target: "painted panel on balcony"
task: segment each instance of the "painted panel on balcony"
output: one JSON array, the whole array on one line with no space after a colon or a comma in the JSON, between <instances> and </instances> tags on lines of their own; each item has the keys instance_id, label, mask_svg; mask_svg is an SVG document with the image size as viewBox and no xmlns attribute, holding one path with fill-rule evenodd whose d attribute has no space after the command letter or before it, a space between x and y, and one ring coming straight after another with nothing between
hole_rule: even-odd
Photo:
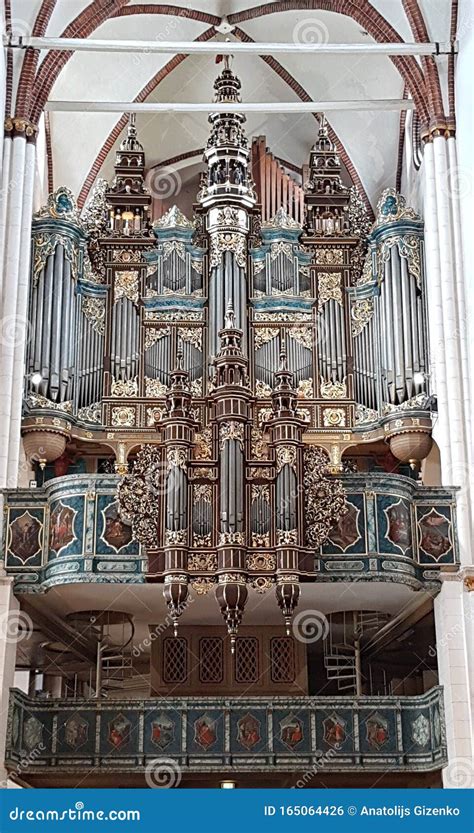
<instances>
[{"instance_id":1,"label":"painted panel on balcony","mask_svg":"<svg viewBox=\"0 0 474 833\"><path fill-rule=\"evenodd\" d=\"M349 696L306 698L227 698L207 697L198 699L104 701L90 700L36 702L15 689L11 694L6 756L7 765L14 767L21 758L35 750L31 763L32 771L44 771L65 765L73 771L89 771L92 757L98 770L113 772L129 767L135 771L144 770L148 762L162 755L176 759L183 769L204 771L231 764L237 771L255 767L256 757L261 765L289 770L315 763L323 770L439 771L446 762L446 753L442 689L438 687L422 695L371 697L359 701Z\"/></svg>"}]
</instances>

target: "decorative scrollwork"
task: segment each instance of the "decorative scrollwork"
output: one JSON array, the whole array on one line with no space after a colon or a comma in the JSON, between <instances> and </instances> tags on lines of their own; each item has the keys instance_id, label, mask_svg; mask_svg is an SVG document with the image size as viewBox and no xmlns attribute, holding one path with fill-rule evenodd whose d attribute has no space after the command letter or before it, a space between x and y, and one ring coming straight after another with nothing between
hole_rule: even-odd
<instances>
[{"instance_id":1,"label":"decorative scrollwork","mask_svg":"<svg viewBox=\"0 0 474 833\"><path fill-rule=\"evenodd\" d=\"M313 330L312 326L301 326L297 327L291 327L286 330L288 337L290 337L308 349L312 349L314 341Z\"/></svg>"},{"instance_id":2,"label":"decorative scrollwork","mask_svg":"<svg viewBox=\"0 0 474 833\"><path fill-rule=\"evenodd\" d=\"M329 467L330 463L326 454L321 448L309 447L304 451L304 476L303 481L305 496L306 543L313 547L319 547L327 538L332 528L347 510L345 492L341 482L331 477Z\"/></svg>"},{"instance_id":3,"label":"decorative scrollwork","mask_svg":"<svg viewBox=\"0 0 474 833\"><path fill-rule=\"evenodd\" d=\"M320 390L321 397L325 399L343 399L347 398L347 387L345 379L341 382L338 381L334 382L330 381L325 381L323 377L321 377Z\"/></svg>"},{"instance_id":4,"label":"decorative scrollwork","mask_svg":"<svg viewBox=\"0 0 474 833\"><path fill-rule=\"evenodd\" d=\"M278 445L276 451L276 469L278 473L285 465L289 465L294 469L296 469L297 450L294 445L290 445L286 446L282 445Z\"/></svg>"},{"instance_id":5,"label":"decorative scrollwork","mask_svg":"<svg viewBox=\"0 0 474 833\"><path fill-rule=\"evenodd\" d=\"M246 567L249 572L274 571L276 568L276 558L274 554L270 553L255 553L247 556L246 563Z\"/></svg>"},{"instance_id":6,"label":"decorative scrollwork","mask_svg":"<svg viewBox=\"0 0 474 833\"><path fill-rule=\"evenodd\" d=\"M191 586L198 596L207 594L214 588L216 581L212 578L208 578L200 577L195 579L191 582Z\"/></svg>"},{"instance_id":7,"label":"decorative scrollwork","mask_svg":"<svg viewBox=\"0 0 474 833\"><path fill-rule=\"evenodd\" d=\"M297 393L298 397L305 399L309 399L314 398L313 378L300 380L298 384Z\"/></svg>"},{"instance_id":8,"label":"decorative scrollwork","mask_svg":"<svg viewBox=\"0 0 474 833\"><path fill-rule=\"evenodd\" d=\"M101 335L104 335L105 331L105 299L85 296L82 303L82 310L84 315L90 322L93 329Z\"/></svg>"},{"instance_id":9,"label":"decorative scrollwork","mask_svg":"<svg viewBox=\"0 0 474 833\"><path fill-rule=\"evenodd\" d=\"M373 298L366 298L364 299L360 299L353 303L351 308L352 330L352 336L357 337L372 318L374 310Z\"/></svg>"},{"instance_id":10,"label":"decorative scrollwork","mask_svg":"<svg viewBox=\"0 0 474 833\"><path fill-rule=\"evenodd\" d=\"M202 352L202 329L199 327L178 327L178 334L182 341L187 342L195 346L198 350Z\"/></svg>"},{"instance_id":11,"label":"decorative scrollwork","mask_svg":"<svg viewBox=\"0 0 474 833\"><path fill-rule=\"evenodd\" d=\"M317 248L315 254L315 263L318 265L344 265L344 254L342 249L328 248Z\"/></svg>"},{"instance_id":12,"label":"decorative scrollwork","mask_svg":"<svg viewBox=\"0 0 474 833\"><path fill-rule=\"evenodd\" d=\"M63 246L65 256L71 265L71 273L73 278L77 280L78 272L78 250L77 245L73 239L65 235L56 232L52 233L35 234L33 238L33 285L36 286L38 282L40 272L44 268L47 258L54 253L58 245Z\"/></svg>"},{"instance_id":13,"label":"decorative scrollwork","mask_svg":"<svg viewBox=\"0 0 474 833\"><path fill-rule=\"evenodd\" d=\"M280 331L278 327L259 327L255 329L255 334L254 338L255 344L256 349L259 349L265 344L277 337Z\"/></svg>"},{"instance_id":14,"label":"decorative scrollwork","mask_svg":"<svg viewBox=\"0 0 474 833\"><path fill-rule=\"evenodd\" d=\"M318 278L318 311L321 311L326 303L332 299L342 306L343 302L342 287L342 277L340 273L319 273Z\"/></svg>"},{"instance_id":15,"label":"decorative scrollwork","mask_svg":"<svg viewBox=\"0 0 474 833\"><path fill-rule=\"evenodd\" d=\"M243 451L244 431L244 427L242 423L232 420L221 424L219 432L219 444L220 450L223 450L227 441L233 440L239 443Z\"/></svg>"},{"instance_id":16,"label":"decorative scrollwork","mask_svg":"<svg viewBox=\"0 0 474 833\"><path fill-rule=\"evenodd\" d=\"M30 393L27 399L29 405L33 408L39 408L60 411L64 413L72 413L72 401L56 403L37 393Z\"/></svg>"},{"instance_id":17,"label":"decorative scrollwork","mask_svg":"<svg viewBox=\"0 0 474 833\"><path fill-rule=\"evenodd\" d=\"M186 449L182 446L174 446L167 449L166 453L167 465L167 470L169 471L174 468L179 468L186 471L187 461L187 454Z\"/></svg>"},{"instance_id":18,"label":"decorative scrollwork","mask_svg":"<svg viewBox=\"0 0 474 833\"><path fill-rule=\"evenodd\" d=\"M137 375L134 379L126 380L116 380L112 377L111 390L111 396L118 397L134 397L138 395L138 378Z\"/></svg>"},{"instance_id":19,"label":"decorative scrollwork","mask_svg":"<svg viewBox=\"0 0 474 833\"><path fill-rule=\"evenodd\" d=\"M219 539L218 541L219 545L230 545L243 546L245 543L245 537L243 532L236 531L238 532L221 532L219 535Z\"/></svg>"},{"instance_id":20,"label":"decorative scrollwork","mask_svg":"<svg viewBox=\"0 0 474 833\"><path fill-rule=\"evenodd\" d=\"M112 426L117 427L134 427L136 423L136 413L134 408L130 407L122 407L120 408L112 408Z\"/></svg>"},{"instance_id":21,"label":"decorative scrollwork","mask_svg":"<svg viewBox=\"0 0 474 833\"><path fill-rule=\"evenodd\" d=\"M147 327L145 330L145 341L144 346L146 351L147 350L160 339L166 336L170 336L170 328L168 327L154 328L156 327Z\"/></svg>"},{"instance_id":22,"label":"decorative scrollwork","mask_svg":"<svg viewBox=\"0 0 474 833\"><path fill-rule=\"evenodd\" d=\"M131 472L125 475L119 484L117 496L122 519L126 522L131 524L134 537L145 546L156 546L158 542L159 522L159 509L161 498L163 473L160 450L157 446L147 445L141 448L136 457Z\"/></svg>"},{"instance_id":23,"label":"decorative scrollwork","mask_svg":"<svg viewBox=\"0 0 474 833\"><path fill-rule=\"evenodd\" d=\"M210 268L218 267L221 263L223 252L229 251L234 254L237 265L244 269L246 265L247 253L246 238L243 234L236 232L229 233L227 232L219 232L211 235L210 240Z\"/></svg>"},{"instance_id":24,"label":"decorative scrollwork","mask_svg":"<svg viewBox=\"0 0 474 833\"><path fill-rule=\"evenodd\" d=\"M144 378L145 384L145 397L165 397L168 390L167 386L158 379L151 379L145 376Z\"/></svg>"},{"instance_id":25,"label":"decorative scrollwork","mask_svg":"<svg viewBox=\"0 0 474 833\"><path fill-rule=\"evenodd\" d=\"M217 569L217 556L213 553L205 553L201 554L197 553L193 553L188 556L188 568L190 572L215 572Z\"/></svg>"},{"instance_id":26,"label":"decorative scrollwork","mask_svg":"<svg viewBox=\"0 0 474 833\"><path fill-rule=\"evenodd\" d=\"M288 530L277 530L276 535L277 545L296 545L298 542L298 533L297 529L292 529Z\"/></svg>"},{"instance_id":27,"label":"decorative scrollwork","mask_svg":"<svg viewBox=\"0 0 474 833\"><path fill-rule=\"evenodd\" d=\"M135 304L138 304L139 297L138 290L138 278L139 272L136 270L120 270L115 273L114 290L114 304L122 297L127 298Z\"/></svg>"}]
</instances>

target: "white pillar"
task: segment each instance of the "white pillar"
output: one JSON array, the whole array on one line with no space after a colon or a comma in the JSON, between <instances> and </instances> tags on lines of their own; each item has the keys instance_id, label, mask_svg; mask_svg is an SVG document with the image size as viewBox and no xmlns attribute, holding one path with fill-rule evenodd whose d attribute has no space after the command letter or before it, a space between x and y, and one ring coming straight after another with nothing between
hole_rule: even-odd
<instances>
[{"instance_id":1,"label":"white pillar","mask_svg":"<svg viewBox=\"0 0 474 833\"><path fill-rule=\"evenodd\" d=\"M0 574L0 786L7 786L7 774L4 766L7 725L8 721L9 696L10 690L13 686L16 660L17 636L16 632L18 624L24 625L23 616L19 612L19 604L13 593L12 585L13 579ZM20 637L24 632L21 628L18 636Z\"/></svg>"},{"instance_id":2,"label":"white pillar","mask_svg":"<svg viewBox=\"0 0 474 833\"><path fill-rule=\"evenodd\" d=\"M11 396L14 366L15 346L19 331L26 326L26 321L17 319L18 280L21 255L24 196L24 187L26 152L26 139L17 135L13 140L12 155L8 188L8 200L6 236L6 254L4 270L4 282L1 314L0 351L0 486L16 486L16 480L8 485L7 478L9 451L9 433L11 410Z\"/></svg>"},{"instance_id":3,"label":"white pillar","mask_svg":"<svg viewBox=\"0 0 474 833\"><path fill-rule=\"evenodd\" d=\"M33 206L36 155L34 143L27 143L26 149L24 183L23 188L23 206L21 230L21 249L17 280L17 295L16 316L17 324L15 332L13 370L11 384L11 395L9 437L9 453L7 475L7 482L9 486L16 487L19 483L20 449L21 439L21 417L24 386L25 358L25 348L31 333L31 323L28 318L28 303L29 295L31 248L31 225Z\"/></svg>"},{"instance_id":4,"label":"white pillar","mask_svg":"<svg viewBox=\"0 0 474 833\"><path fill-rule=\"evenodd\" d=\"M433 392L438 396L438 417L434 432L434 437L440 449L442 481L444 485L460 487L457 497L457 516L461 563L472 564L471 457L469 402L469 390L464 383L466 373L465 350L461 348L461 341L465 336L465 327L461 325L460 288L463 280L462 269L457 274L456 266L460 256L460 227L455 231L455 223L460 221L451 204L448 146L446 138L439 136L425 146L425 243L427 270L427 294L430 324L430 348L434 370Z\"/></svg>"},{"instance_id":5,"label":"white pillar","mask_svg":"<svg viewBox=\"0 0 474 833\"><path fill-rule=\"evenodd\" d=\"M444 786L450 788L474 788L474 569L466 568L457 574L444 574L441 591L434 603L436 630L436 645L440 683L444 689L446 736L449 762L443 773Z\"/></svg>"}]
</instances>

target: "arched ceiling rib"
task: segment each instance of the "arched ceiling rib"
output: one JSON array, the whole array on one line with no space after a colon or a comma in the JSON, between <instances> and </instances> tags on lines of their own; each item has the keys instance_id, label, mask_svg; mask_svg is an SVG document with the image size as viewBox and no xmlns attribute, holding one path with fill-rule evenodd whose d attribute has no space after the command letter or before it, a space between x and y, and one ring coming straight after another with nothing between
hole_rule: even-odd
<instances>
[{"instance_id":1,"label":"arched ceiling rib","mask_svg":"<svg viewBox=\"0 0 474 833\"><path fill-rule=\"evenodd\" d=\"M30 18L31 29L38 12L50 6L46 34L51 35L135 39L194 40L226 16L239 26L240 36L254 40L283 41L311 38L312 28L317 37L331 42L414 39L401 5L389 0L313 0L261 3L252 8L243 0L203 0L176 5L139 2L135 0L69 0L65 3L48 0L12 0L12 17ZM163 69L175 56L80 53L41 54L34 95L40 98L31 116L37 119L45 97L56 98L142 100L146 89L147 100L209 100L216 69L212 58L189 56L163 78ZM425 108L427 99L420 62L414 58L395 59L379 56L327 56L315 58L283 55L277 59L241 58L235 66L243 81L243 96L248 100L295 100L298 96L343 98L402 97L404 85L402 74L413 96ZM360 180L373 205L383 186L395 183L398 153L399 113L333 111L330 119L332 124ZM109 137L104 156L121 132L115 117L110 114L52 114L50 119L56 184L67 184L78 193L85 182L87 191L94 165ZM139 127L150 164L191 150L207 140L206 116L147 116L139 118ZM314 120L310 114L291 116L264 114L248 119L249 134L266 133L272 151L300 165L306 161L314 135ZM419 1L428 35L443 40L449 40L450 3L442 1L439 13L443 20L433 20L428 7L439 5L437 0ZM103 160L103 172L110 175L112 156ZM162 78L158 86L150 82Z\"/></svg>"}]
</instances>

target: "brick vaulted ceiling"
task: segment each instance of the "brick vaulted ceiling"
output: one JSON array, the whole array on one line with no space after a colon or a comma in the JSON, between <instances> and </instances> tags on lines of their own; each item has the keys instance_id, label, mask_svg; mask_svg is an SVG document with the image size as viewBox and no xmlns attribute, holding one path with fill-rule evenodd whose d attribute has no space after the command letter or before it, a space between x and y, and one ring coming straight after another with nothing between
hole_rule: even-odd
<instances>
[{"instance_id":1,"label":"brick vaulted ceiling","mask_svg":"<svg viewBox=\"0 0 474 833\"><path fill-rule=\"evenodd\" d=\"M215 29L224 15L235 28L232 36L243 40L357 42L412 40L449 40L455 30L456 0L372 0L281 0L271 3L253 3L243 0L198 0L172 5L122 0L4 0L7 20L13 32L111 39L184 40L223 38ZM210 101L216 69L213 56L104 53L60 53L38 54L31 51L10 56L11 112L39 121L44 104L48 99L170 101ZM452 70L447 59L393 59L383 56L335 55L317 56L279 55L277 59L246 55L235 59L234 67L241 78L245 101L288 101L301 99L388 98L414 97L421 123L452 114ZM49 117L50 176L54 174L54 186L68 185L84 202L97 175L111 176L113 151L122 136L125 120L114 114L85 113L52 113ZM396 183L400 146L400 112L332 111L328 116L346 166L367 202L373 205L382 188ZM192 151L204 146L208 131L206 114L139 114L138 127L150 166L181 155L195 166ZM248 115L248 135L266 135L273 154L300 167L307 159L315 133L315 119L309 114L253 114ZM186 178L184 160L181 175Z\"/></svg>"}]
</instances>

